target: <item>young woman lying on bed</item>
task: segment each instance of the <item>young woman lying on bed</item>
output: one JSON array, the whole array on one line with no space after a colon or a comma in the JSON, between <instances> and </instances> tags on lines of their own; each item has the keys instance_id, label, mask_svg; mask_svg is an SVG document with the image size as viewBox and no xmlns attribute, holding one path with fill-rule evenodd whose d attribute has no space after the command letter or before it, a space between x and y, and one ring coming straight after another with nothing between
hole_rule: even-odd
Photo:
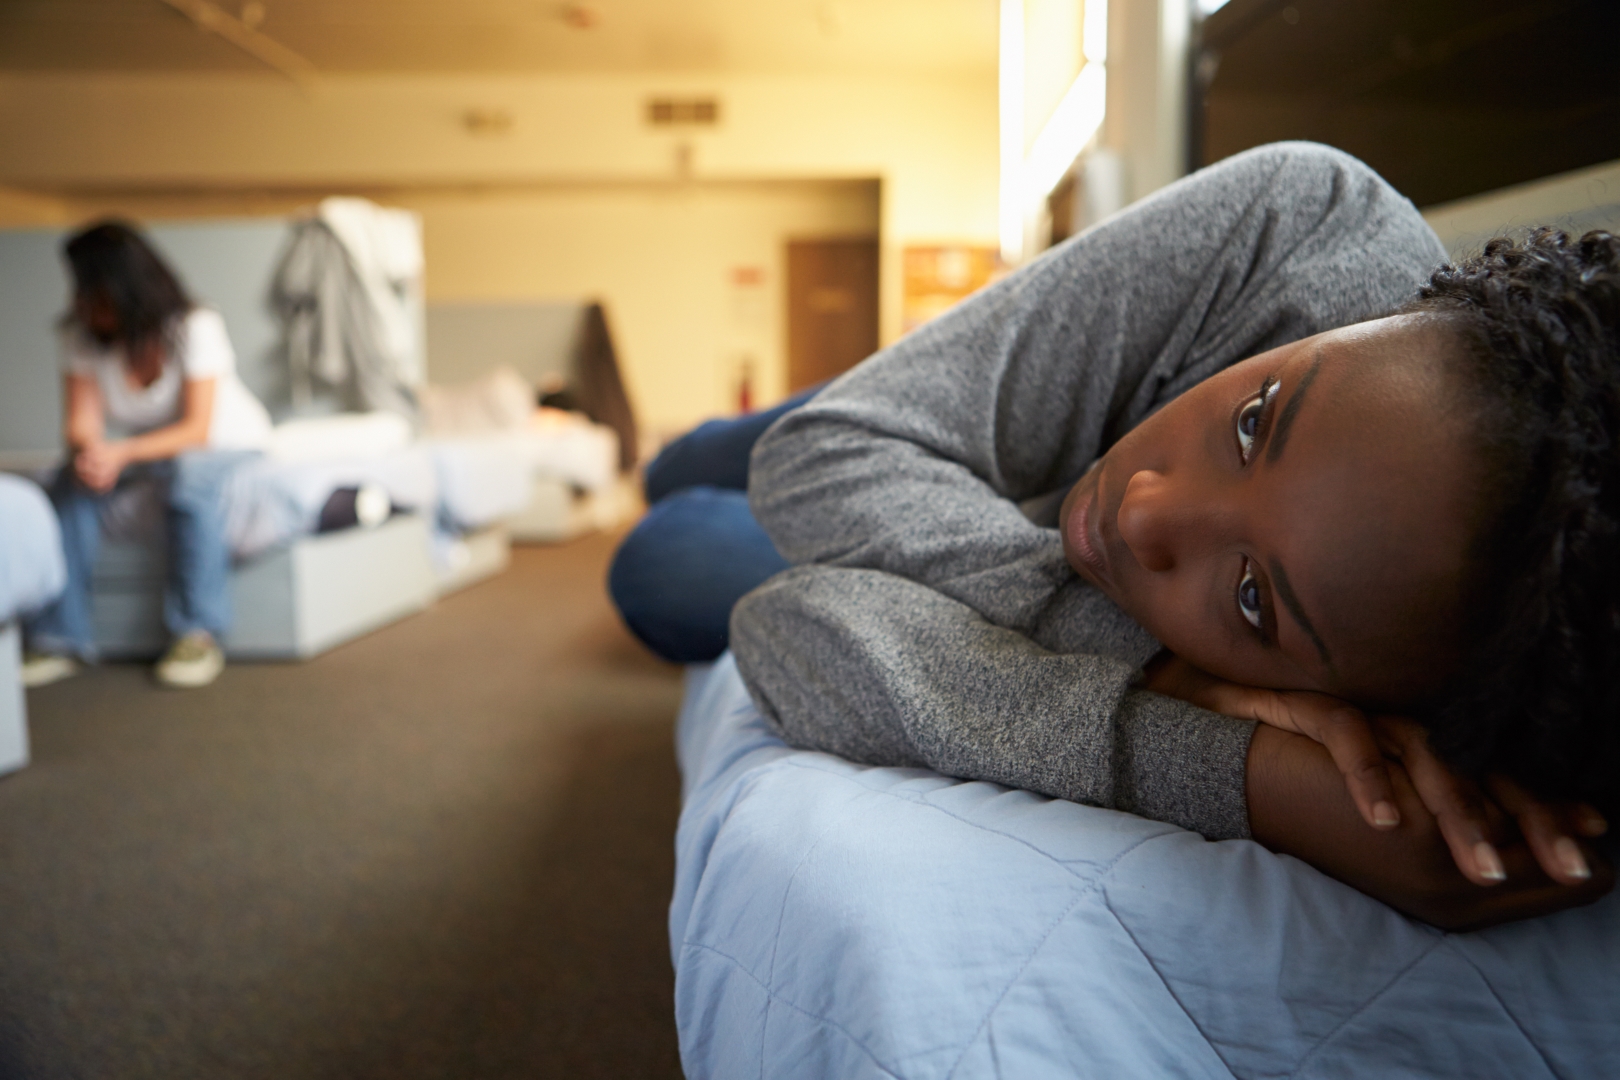
<instances>
[{"instance_id":1,"label":"young woman lying on bed","mask_svg":"<svg viewBox=\"0 0 1620 1080\"><path fill-rule=\"evenodd\" d=\"M1591 901L1612 885L1612 870L1590 843L1617 807L1620 481L1612 448L1620 426L1620 239L1543 233L1454 267L1413 207L1358 161L1322 147L1287 143L1243 154L1176 184L1067 244L860 366L777 423L754 449L748 492L760 525L793 567L745 597L733 611L730 643L755 701L788 742L876 764L919 765L1175 822L1212 838L1253 837L1437 925L1469 927ZM1068 489L1044 524L1032 500ZM656 549L657 535L633 535L626 548Z\"/></svg>"}]
</instances>

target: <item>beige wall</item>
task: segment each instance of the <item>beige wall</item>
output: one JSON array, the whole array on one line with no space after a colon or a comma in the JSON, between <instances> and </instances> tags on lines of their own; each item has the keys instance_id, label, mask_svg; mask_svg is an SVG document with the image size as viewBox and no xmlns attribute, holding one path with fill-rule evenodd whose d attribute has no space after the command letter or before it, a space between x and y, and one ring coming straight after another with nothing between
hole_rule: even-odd
<instances>
[{"instance_id":1,"label":"beige wall","mask_svg":"<svg viewBox=\"0 0 1620 1080\"><path fill-rule=\"evenodd\" d=\"M878 231L878 195L876 183L628 185L624 187L493 193L484 196L412 195L395 201L423 214L430 300L468 301L546 297L600 297L605 300L631 393L644 427L656 436L673 434L705 418L733 411L743 362L751 360L757 404L773 402L785 394L785 242L798 236L873 235ZM760 285L735 285L733 271L744 267L764 270Z\"/></svg>"},{"instance_id":2,"label":"beige wall","mask_svg":"<svg viewBox=\"0 0 1620 1080\"><path fill-rule=\"evenodd\" d=\"M686 76L414 77L329 77L308 93L268 76L12 76L0 78L0 185L37 190L232 189L321 191L432 186L669 180L677 176L678 145L689 144L692 176L712 180L882 179L884 195L882 234L885 247L883 330L886 341L900 332L898 248L918 241L991 241L996 236L997 116L994 75L961 76ZM717 130L682 135L648 128L641 120L646 96L682 92L718 94L725 112ZM514 122L505 136L474 136L462 122L469 109L504 110Z\"/></svg>"},{"instance_id":3,"label":"beige wall","mask_svg":"<svg viewBox=\"0 0 1620 1080\"><path fill-rule=\"evenodd\" d=\"M667 430L729 406L742 354L757 355L760 398L771 401L784 387L781 250L786 237L878 232L883 244L881 324L885 342L900 333L900 248L909 243L993 243L996 234L997 116L995 76L763 76L328 77L309 93L269 76L0 76L0 223L31 224L112 209L154 218L285 211L326 193L360 193L425 215L429 297L462 300L601 295L611 306L633 393L651 428ZM722 123L713 130L673 133L643 124L643 103L650 94L712 93L722 100ZM765 314L745 327L727 277L738 264L767 267ZM503 111L513 122L505 135L474 135L463 121L471 109Z\"/></svg>"},{"instance_id":4,"label":"beige wall","mask_svg":"<svg viewBox=\"0 0 1620 1080\"><path fill-rule=\"evenodd\" d=\"M677 433L706 418L735 411L743 364L750 367L755 404L768 405L786 395L785 246L789 239L878 234L880 196L877 181L707 182L492 187L480 191L412 189L390 192L383 200L422 215L428 302L601 299L606 305L628 386L643 426L655 439ZM12 224L69 223L112 213L142 221L290 214L303 204L300 196L242 193L87 196L63 201L24 196L8 200L0 189L0 215L13 208L25 218ZM737 285L736 269L763 271L759 284Z\"/></svg>"}]
</instances>

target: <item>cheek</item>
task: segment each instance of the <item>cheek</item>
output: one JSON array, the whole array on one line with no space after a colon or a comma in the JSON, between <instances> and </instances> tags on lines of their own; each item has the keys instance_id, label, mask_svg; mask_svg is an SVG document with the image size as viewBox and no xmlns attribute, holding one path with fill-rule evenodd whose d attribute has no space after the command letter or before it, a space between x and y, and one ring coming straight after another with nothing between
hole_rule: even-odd
<instances>
[{"instance_id":1,"label":"cheek","mask_svg":"<svg viewBox=\"0 0 1620 1080\"><path fill-rule=\"evenodd\" d=\"M1113 597L1119 606L1169 650L1195 663L1212 653L1213 636L1208 625L1207 604L1195 604L1189 590L1166 574L1134 576L1125 583L1120 595Z\"/></svg>"},{"instance_id":2,"label":"cheek","mask_svg":"<svg viewBox=\"0 0 1620 1080\"><path fill-rule=\"evenodd\" d=\"M1169 582L1156 578L1151 582L1116 599L1122 609L1152 634L1166 649L1203 670L1222 679L1246 685L1280 687L1298 682L1278 669L1274 655L1256 641L1235 640L1231 629L1213 614L1207 599L1207 582L1196 588L1192 582Z\"/></svg>"}]
</instances>

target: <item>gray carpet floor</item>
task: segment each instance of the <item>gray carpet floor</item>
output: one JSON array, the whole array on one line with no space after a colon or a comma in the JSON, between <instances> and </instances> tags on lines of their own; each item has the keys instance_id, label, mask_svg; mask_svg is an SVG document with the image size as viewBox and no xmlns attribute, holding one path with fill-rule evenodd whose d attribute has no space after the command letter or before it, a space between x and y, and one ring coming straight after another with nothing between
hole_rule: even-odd
<instances>
[{"instance_id":1,"label":"gray carpet floor","mask_svg":"<svg viewBox=\"0 0 1620 1080\"><path fill-rule=\"evenodd\" d=\"M183 692L158 689L141 666L107 665L29 695L35 764L0 782L0 1078L318 1078L679 1077L666 927L679 784L671 745L680 674L646 655L619 626L601 590L614 537L598 536L560 547L519 550L507 573L442 601L432 609L303 664L232 665L212 688Z\"/></svg>"}]
</instances>

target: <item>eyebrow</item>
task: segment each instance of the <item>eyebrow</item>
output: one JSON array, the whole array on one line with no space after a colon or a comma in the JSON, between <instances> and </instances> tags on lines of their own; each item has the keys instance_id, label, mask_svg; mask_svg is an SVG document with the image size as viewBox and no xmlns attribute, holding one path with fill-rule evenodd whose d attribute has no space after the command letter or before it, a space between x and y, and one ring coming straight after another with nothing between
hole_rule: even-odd
<instances>
[{"instance_id":1,"label":"eyebrow","mask_svg":"<svg viewBox=\"0 0 1620 1080\"><path fill-rule=\"evenodd\" d=\"M1268 439L1266 458L1268 464L1274 464L1284 451L1292 426L1301 408L1307 392L1319 372L1322 361L1322 349L1319 344L1313 353L1311 366L1301 378L1297 387L1278 417L1274 429Z\"/></svg>"},{"instance_id":2,"label":"eyebrow","mask_svg":"<svg viewBox=\"0 0 1620 1080\"><path fill-rule=\"evenodd\" d=\"M1296 622L1308 635L1316 648L1324 664L1331 670L1334 666L1330 653L1324 641L1306 614L1280 562L1274 559L1268 564L1274 587Z\"/></svg>"}]
</instances>

